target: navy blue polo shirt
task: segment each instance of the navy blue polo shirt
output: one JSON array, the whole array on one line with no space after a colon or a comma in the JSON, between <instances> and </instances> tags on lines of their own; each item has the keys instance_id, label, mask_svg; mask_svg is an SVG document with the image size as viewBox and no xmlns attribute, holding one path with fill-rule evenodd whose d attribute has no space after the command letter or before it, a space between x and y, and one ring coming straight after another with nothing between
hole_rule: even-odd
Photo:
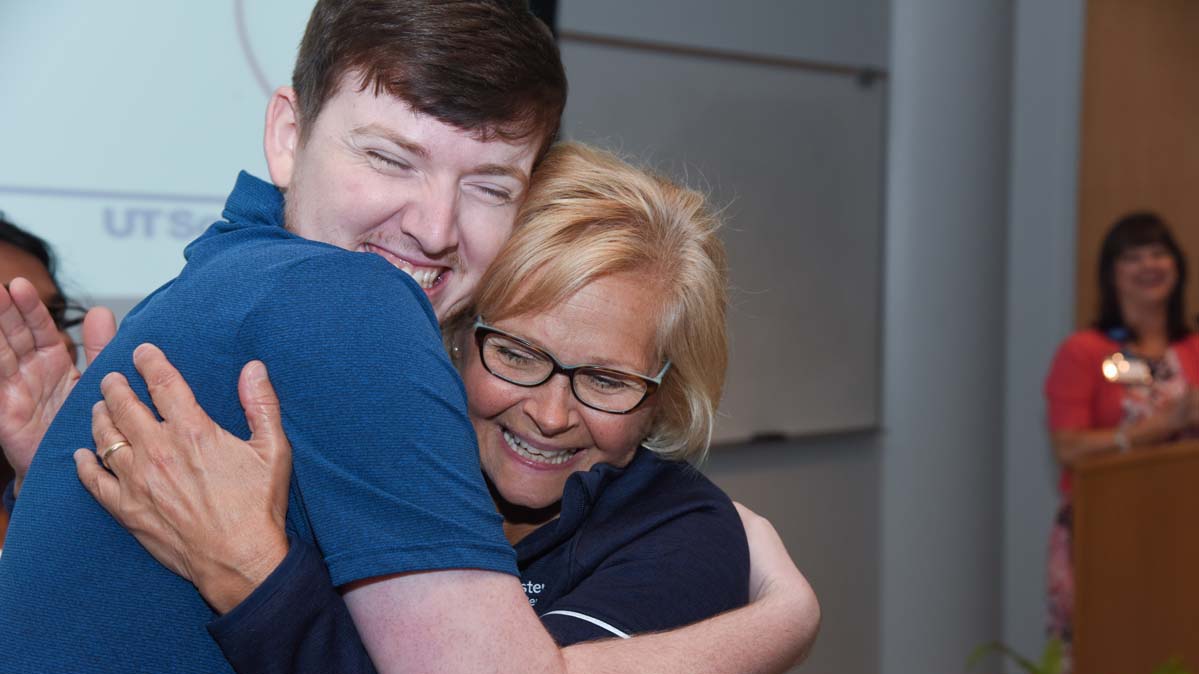
<instances>
[{"instance_id":1,"label":"navy blue polo shirt","mask_svg":"<svg viewBox=\"0 0 1199 674\"><path fill-rule=\"evenodd\" d=\"M748 601L749 554L740 519L727 496L689 464L663 460L642 448L625 469L602 464L571 476L565 487L560 518L534 531L516 546L522 582L529 601L554 639L562 646L594 639L673 629L743 605ZM293 539L289 554L273 574L238 607L208 625L208 630L239 674L374 672L342 599L333 586L318 554L305 542Z\"/></svg>"},{"instance_id":2,"label":"navy blue polo shirt","mask_svg":"<svg viewBox=\"0 0 1199 674\"><path fill-rule=\"evenodd\" d=\"M379 257L300 238L283 228L283 196L274 186L242 173L219 221L186 248L187 263L180 275L147 298L125 318L117 334L75 386L40 445L16 505L0 564L0 656L5 674L168 672L186 674L227 673L229 665L204 629L214 615L192 585L156 562L84 489L77 476L72 452L92 443L91 414L105 372L122 371L144 403L151 402L130 355L142 341L158 344L192 386L197 401L214 421L233 434L246 439L250 434L236 389L243 363L257 358L266 363L281 403L284 428L294 450L287 533L318 550L336 585L404 572L467 567L516 574L515 560L481 474L476 439L467 415L464 388L443 348L437 320L422 290L410 277Z\"/></svg>"}]
</instances>

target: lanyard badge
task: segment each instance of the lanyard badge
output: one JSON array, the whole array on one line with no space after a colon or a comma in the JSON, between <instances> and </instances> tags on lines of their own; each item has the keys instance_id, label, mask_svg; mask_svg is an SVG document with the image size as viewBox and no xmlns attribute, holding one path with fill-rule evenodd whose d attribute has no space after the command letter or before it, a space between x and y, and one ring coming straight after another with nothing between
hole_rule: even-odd
<instances>
[{"instance_id":1,"label":"lanyard badge","mask_svg":"<svg viewBox=\"0 0 1199 674\"><path fill-rule=\"evenodd\" d=\"M1150 385L1153 380L1152 371L1148 363L1143 359L1120 352L1115 352L1104 360L1101 367L1104 378L1109 382L1126 385Z\"/></svg>"}]
</instances>

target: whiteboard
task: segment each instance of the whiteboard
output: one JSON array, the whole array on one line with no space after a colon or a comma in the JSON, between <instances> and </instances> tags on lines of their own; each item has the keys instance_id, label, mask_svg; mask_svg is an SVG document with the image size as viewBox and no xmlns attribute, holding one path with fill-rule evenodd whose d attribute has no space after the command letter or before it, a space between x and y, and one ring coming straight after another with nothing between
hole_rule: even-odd
<instances>
[{"instance_id":1,"label":"whiteboard","mask_svg":"<svg viewBox=\"0 0 1199 674\"><path fill-rule=\"evenodd\" d=\"M716 435L718 441L737 441L752 437L805 435L871 428L878 424L885 89L884 79L865 86L854 78L799 69L584 42L563 36L563 53L571 88L565 120L569 136L645 159L663 171L711 193L714 203L724 208L732 280L731 353L727 386Z\"/></svg>"},{"instance_id":2,"label":"whiteboard","mask_svg":"<svg viewBox=\"0 0 1199 674\"><path fill-rule=\"evenodd\" d=\"M145 2L141 0L0 2L0 200L0 208L10 220L46 238L59 254L67 291L99 301L123 303L139 298L174 276L183 267L183 247L217 219L239 169L266 176L262 148L262 127L269 91L290 81L291 66L312 3L292 0L215 0L211 2Z\"/></svg>"}]
</instances>

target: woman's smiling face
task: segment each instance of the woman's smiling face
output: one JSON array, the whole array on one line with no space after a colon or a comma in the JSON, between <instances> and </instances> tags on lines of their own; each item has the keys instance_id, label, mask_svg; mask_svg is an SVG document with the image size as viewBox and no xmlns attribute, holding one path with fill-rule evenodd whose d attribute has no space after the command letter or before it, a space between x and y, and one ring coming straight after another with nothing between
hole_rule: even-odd
<instances>
[{"instance_id":1,"label":"woman's smiling face","mask_svg":"<svg viewBox=\"0 0 1199 674\"><path fill-rule=\"evenodd\" d=\"M500 379L486 370L473 340L467 340L463 371L471 418L478 438L482 468L505 503L533 509L547 508L560 501L567 479L574 471L585 471L599 463L626 466L650 428L656 407L653 395L629 414L614 414L589 408L574 398L568 378L559 372L538 387L522 387ZM491 322L495 327L520 338L556 357L563 365L596 365L654 377L664 365L655 350L657 321L647 320L662 303L658 291L637 274L620 274L598 278L561 304L541 312Z\"/></svg>"},{"instance_id":2,"label":"woman's smiling face","mask_svg":"<svg viewBox=\"0 0 1199 674\"><path fill-rule=\"evenodd\" d=\"M1118 298L1124 304L1152 305L1156 304L1165 305L1178 282L1178 270L1174 257L1165 245L1154 243L1130 248L1121 253L1116 259L1114 270L1114 282Z\"/></svg>"}]
</instances>

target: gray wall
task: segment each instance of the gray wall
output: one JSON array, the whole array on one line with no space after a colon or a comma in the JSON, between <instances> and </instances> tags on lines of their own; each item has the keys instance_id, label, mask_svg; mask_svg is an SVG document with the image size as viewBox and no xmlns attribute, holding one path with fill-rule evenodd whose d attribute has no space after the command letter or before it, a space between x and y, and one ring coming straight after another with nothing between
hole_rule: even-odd
<instances>
[{"instance_id":1,"label":"gray wall","mask_svg":"<svg viewBox=\"0 0 1199 674\"><path fill-rule=\"evenodd\" d=\"M1018 0L1012 12L1000 3L899 2L894 9L884 354L884 432L875 436L816 439L774 447L756 446L716 456L710 470L731 492L757 504L773 519L822 598L825 626L805 672L874 672L924 674L959 671L972 646L1000 636L1022 653L1037 654L1044 643L1044 560L1048 529L1055 504L1055 470L1045 432L1041 384L1056 344L1072 330L1075 214L1084 0ZM860 576L872 566L880 573L877 585Z\"/></svg>"},{"instance_id":2,"label":"gray wall","mask_svg":"<svg viewBox=\"0 0 1199 674\"><path fill-rule=\"evenodd\" d=\"M1069 330L1081 2L898 0L891 9L889 52L820 53L805 27L821 25L832 35L863 6L849 2L796 28L788 45L765 33L760 50L793 57L876 65L890 70L889 159L887 174L883 427L879 433L820 437L725 448L716 452L705 470L732 494L771 518L821 597L826 619L820 639L803 672L958 672L973 645L1002 636L1027 653L1041 648L1044 536L1053 507L1053 468L1044 436L1040 381L1055 343ZM643 38L737 48L743 25L713 32L701 10L686 22L687 34L671 34L662 19L679 8L666 1L648 6ZM566 1L567 29L603 33L612 17ZM813 10L814 3L761 4L757 18Z\"/></svg>"},{"instance_id":3,"label":"gray wall","mask_svg":"<svg viewBox=\"0 0 1199 674\"><path fill-rule=\"evenodd\" d=\"M717 449L703 469L734 497L771 519L821 598L825 621L818 644L802 671L848 674L873 672L878 670L880 521L879 433L869 432L727 446ZM762 1L733 6L717 0L663 0L650 3L620 0L598 3L585 0L561 0L561 30L665 42L814 61L825 64L867 66L884 70L889 56L886 0L806 0L783 2ZM568 61L568 77L591 72L583 66ZM645 119L631 132L655 132L653 119ZM609 131L629 143L630 130L618 125ZM568 123L577 124L580 113L568 111ZM566 43L577 57L590 53ZM783 176L791 173L784 162L778 169ZM786 398L789 391L766 392ZM838 185L838 189L853 189L854 185ZM794 86L809 84L801 78Z\"/></svg>"},{"instance_id":4,"label":"gray wall","mask_svg":"<svg viewBox=\"0 0 1199 674\"><path fill-rule=\"evenodd\" d=\"M560 29L565 30L798 59L832 64L886 68L888 39L887 0L757 0L741 3L730 3L726 0L655 0L648 2L637 0L560 0Z\"/></svg>"},{"instance_id":5,"label":"gray wall","mask_svg":"<svg viewBox=\"0 0 1199 674\"><path fill-rule=\"evenodd\" d=\"M1022 653L1036 654L1044 644L1044 569L1046 536L1055 504L1055 470L1045 432L1041 384L1056 344L1072 329L1075 212L1084 1L965 4L912 1L894 6L887 252L883 433L874 437L813 440L776 448L756 447L717 458L712 472L731 489L770 503L769 512L821 595L827 622L806 672L957 672L972 645L1000 636ZM878 598L843 584L871 563L879 570ZM881 508L874 519L860 509L871 502ZM881 563L856 557L877 548Z\"/></svg>"},{"instance_id":6,"label":"gray wall","mask_svg":"<svg viewBox=\"0 0 1199 674\"><path fill-rule=\"evenodd\" d=\"M725 448L715 451L703 469L734 498L747 504L771 520L819 596L823 613L822 629L814 650L800 671L818 674L864 674L878 671L879 593L879 455L877 434L845 435Z\"/></svg>"},{"instance_id":7,"label":"gray wall","mask_svg":"<svg viewBox=\"0 0 1199 674\"><path fill-rule=\"evenodd\" d=\"M1075 213L1084 2L942 3L900 0L894 8L886 301L883 435L880 452L882 575L879 672L958 672L971 646L1000 636L1022 653L1038 654L1044 643L1044 570L1047 534L1055 503L1055 468L1045 432L1042 382L1055 347L1072 329Z\"/></svg>"},{"instance_id":8,"label":"gray wall","mask_svg":"<svg viewBox=\"0 0 1199 674\"><path fill-rule=\"evenodd\" d=\"M1007 273L1004 447L1004 639L1023 653L1037 653L1044 643L1046 542L1056 501L1054 481L1057 473L1047 438L1041 387L1056 345L1072 330L1074 313L1076 188L1081 86L1084 0L1021 0L1016 5L1011 146L1011 179Z\"/></svg>"},{"instance_id":9,"label":"gray wall","mask_svg":"<svg viewBox=\"0 0 1199 674\"><path fill-rule=\"evenodd\" d=\"M886 82L880 79L865 87L854 74L700 57L608 44L588 44L563 33L562 54L571 85L564 126L566 137L616 149L703 188L721 214L731 276L729 371L715 431L716 442L742 442L749 438L805 435L875 428L879 421L883 168L885 147ZM742 8L731 4L725 13L739 17ZM636 15L625 19L639 26Z\"/></svg>"},{"instance_id":10,"label":"gray wall","mask_svg":"<svg viewBox=\"0 0 1199 674\"><path fill-rule=\"evenodd\" d=\"M1002 0L899 0L893 4L892 72L888 189L884 341L884 431L880 456L881 506L881 621L880 672L960 672L970 647L1000 635L1001 509L1004 264L1008 169L1008 130L1011 4Z\"/></svg>"}]
</instances>

